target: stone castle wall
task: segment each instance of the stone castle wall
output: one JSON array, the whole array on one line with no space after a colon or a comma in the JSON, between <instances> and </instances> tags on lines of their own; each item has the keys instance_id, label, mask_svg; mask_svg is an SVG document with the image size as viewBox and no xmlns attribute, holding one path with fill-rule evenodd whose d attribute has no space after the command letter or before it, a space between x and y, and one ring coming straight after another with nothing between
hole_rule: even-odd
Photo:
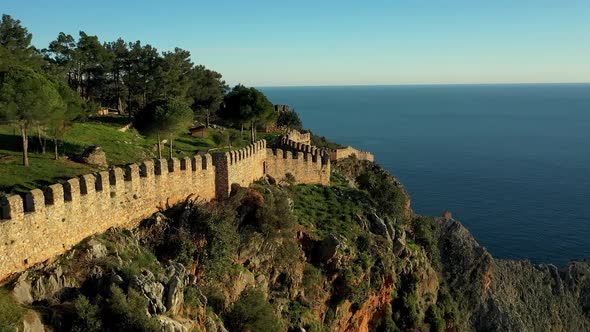
<instances>
[{"instance_id":1,"label":"stone castle wall","mask_svg":"<svg viewBox=\"0 0 590 332\"><path fill-rule=\"evenodd\" d=\"M266 141L259 141L241 150L211 155L207 154L181 159L147 161L129 165L124 168L114 167L109 171L86 175L71 179L64 183L51 185L44 191L35 188L23 199L18 194L3 198L0 208L0 281L35 264L48 260L68 250L85 238L116 226L133 228L141 221L160 209L179 203L191 196L205 201L226 198L233 183L247 186L267 174L277 179L283 179L290 172L298 183L313 183L330 184L330 162L325 154L323 158L310 152L293 154L289 151L266 149Z\"/></svg>"},{"instance_id":2,"label":"stone castle wall","mask_svg":"<svg viewBox=\"0 0 590 332\"><path fill-rule=\"evenodd\" d=\"M327 154L331 161L335 161L346 158L353 155L360 160L374 161L374 155L370 152L360 150L350 146L343 148L326 150L315 147L310 144L311 138L311 133L303 133L293 130L281 138L280 145L283 149L289 150L294 153L301 152L309 152L320 155Z\"/></svg>"},{"instance_id":3,"label":"stone castle wall","mask_svg":"<svg viewBox=\"0 0 590 332\"><path fill-rule=\"evenodd\" d=\"M356 158L360 160L374 161L374 156L371 152L359 150L350 146L345 147L347 148L343 148L329 151L330 159L333 161L346 158L354 154Z\"/></svg>"},{"instance_id":4,"label":"stone castle wall","mask_svg":"<svg viewBox=\"0 0 590 332\"><path fill-rule=\"evenodd\" d=\"M278 180L287 180L286 176L289 172L298 183L311 183L327 185L330 183L330 178L331 166L329 158L305 152L293 152L288 150L278 149L268 149L265 167L266 173Z\"/></svg>"},{"instance_id":5,"label":"stone castle wall","mask_svg":"<svg viewBox=\"0 0 590 332\"><path fill-rule=\"evenodd\" d=\"M240 150L232 151L221 154L214 154L214 162L216 166L216 190L219 196L227 196L231 188L231 184L236 183L245 187L260 179L265 175L264 168L264 163L267 156L266 141L262 140Z\"/></svg>"},{"instance_id":6,"label":"stone castle wall","mask_svg":"<svg viewBox=\"0 0 590 332\"><path fill-rule=\"evenodd\" d=\"M301 132L297 130L290 130L286 135L288 139L296 143L300 143L308 145L311 145L311 133L309 132Z\"/></svg>"}]
</instances>

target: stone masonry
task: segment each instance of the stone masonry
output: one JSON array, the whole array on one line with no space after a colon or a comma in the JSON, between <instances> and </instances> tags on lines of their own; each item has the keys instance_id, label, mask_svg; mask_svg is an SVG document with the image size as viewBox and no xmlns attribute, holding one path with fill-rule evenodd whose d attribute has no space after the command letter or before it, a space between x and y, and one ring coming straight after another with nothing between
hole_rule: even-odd
<instances>
[{"instance_id":1,"label":"stone masonry","mask_svg":"<svg viewBox=\"0 0 590 332\"><path fill-rule=\"evenodd\" d=\"M62 184L51 185L44 191L35 188L23 198L17 194L3 198L0 207L0 281L35 264L48 260L68 250L85 238L115 226L131 228L155 212L183 201L190 197L205 201L227 198L232 183L247 186L267 175L280 179L290 172L298 183L330 184L330 162L327 156L311 150L294 153L280 149L274 150L266 149L266 142L262 140L243 149L224 153L199 155L189 158L152 160L120 167L113 167L108 171L85 175L71 179Z\"/></svg>"}]
</instances>

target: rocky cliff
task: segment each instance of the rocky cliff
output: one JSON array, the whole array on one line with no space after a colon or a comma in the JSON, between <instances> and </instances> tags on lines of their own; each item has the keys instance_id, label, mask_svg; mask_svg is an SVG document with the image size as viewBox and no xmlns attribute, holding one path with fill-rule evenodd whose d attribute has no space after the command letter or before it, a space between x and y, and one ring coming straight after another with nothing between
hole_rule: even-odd
<instances>
[{"instance_id":1,"label":"rocky cliff","mask_svg":"<svg viewBox=\"0 0 590 332\"><path fill-rule=\"evenodd\" d=\"M494 259L450 213L438 218L419 216L412 212L409 197L401 184L377 164L350 158L334 164L331 185L296 185L267 178L248 188L233 186L229 200L208 203L189 200L149 218L133 231L114 229L86 240L56 260L35 266L9 281L0 291L0 331L20 330L37 331L331 331L590 331L590 264L582 262L571 263L561 269L552 266Z\"/></svg>"}]
</instances>

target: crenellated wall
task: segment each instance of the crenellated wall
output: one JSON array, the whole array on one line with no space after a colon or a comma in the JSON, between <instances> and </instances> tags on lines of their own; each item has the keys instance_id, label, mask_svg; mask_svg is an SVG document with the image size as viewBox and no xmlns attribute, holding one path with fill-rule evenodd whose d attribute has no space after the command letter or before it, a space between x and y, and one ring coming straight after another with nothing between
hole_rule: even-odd
<instances>
[{"instance_id":1,"label":"crenellated wall","mask_svg":"<svg viewBox=\"0 0 590 332\"><path fill-rule=\"evenodd\" d=\"M85 175L71 179L62 184L51 185L44 191L35 188L24 199L17 194L2 199L0 207L0 281L35 264L48 260L66 251L88 236L103 232L112 227L118 226L131 228L161 208L179 203L190 196L204 200L221 199L228 197L231 184L236 183L246 187L266 174L278 179L284 178L286 173L292 173L297 183L311 183L330 184L330 162L327 154L320 156L317 150L293 154L289 151L266 149L266 142L262 140L240 150L223 153L198 155L190 158L146 161L121 168L113 167L110 171Z\"/></svg>"},{"instance_id":2,"label":"crenellated wall","mask_svg":"<svg viewBox=\"0 0 590 332\"><path fill-rule=\"evenodd\" d=\"M2 217L9 220L0 220L0 281L12 273L20 271L32 265L49 259L69 249L90 235L101 232L115 226L131 227L168 204L174 204L193 194L205 200L209 200L215 197L215 174L211 156L207 154L184 159L146 161L139 164L128 165L124 168L114 167L109 171L86 175L71 179L64 183L51 185L44 192L39 189L33 189L23 200L19 195L8 196L2 209Z\"/></svg>"},{"instance_id":3,"label":"crenellated wall","mask_svg":"<svg viewBox=\"0 0 590 332\"><path fill-rule=\"evenodd\" d=\"M321 155L328 154L330 160L335 161L346 158L353 155L360 160L374 161L374 155L370 152L360 150L350 146L339 149L331 149L327 150L318 148L311 145L311 137L310 133L302 133L292 129L289 133L281 138L280 145L283 149L291 150L295 153L299 151L317 153Z\"/></svg>"},{"instance_id":4,"label":"crenellated wall","mask_svg":"<svg viewBox=\"0 0 590 332\"><path fill-rule=\"evenodd\" d=\"M347 147L339 149L329 151L330 159L333 161L346 158L353 155L358 159L361 160L374 161L374 156L371 152L359 150L348 145Z\"/></svg>"},{"instance_id":5,"label":"crenellated wall","mask_svg":"<svg viewBox=\"0 0 590 332\"><path fill-rule=\"evenodd\" d=\"M310 154L316 158L320 158L325 155L328 155L326 151L318 148L309 144L294 141L288 136L283 136L280 141L280 147L284 150L292 151L294 153L302 152L306 154Z\"/></svg>"},{"instance_id":6,"label":"crenellated wall","mask_svg":"<svg viewBox=\"0 0 590 332\"><path fill-rule=\"evenodd\" d=\"M296 182L301 183L311 183L327 185L330 183L330 176L331 168L330 161L327 155L322 156L306 152L293 152L288 150L278 149L268 149L265 167L267 174L277 179L282 180L286 178L286 174L289 173L294 177Z\"/></svg>"},{"instance_id":7,"label":"crenellated wall","mask_svg":"<svg viewBox=\"0 0 590 332\"><path fill-rule=\"evenodd\" d=\"M289 130L289 131L286 136L288 140L290 140L296 143L301 143L309 145L311 145L311 133L309 132L302 132L298 130Z\"/></svg>"},{"instance_id":8,"label":"crenellated wall","mask_svg":"<svg viewBox=\"0 0 590 332\"><path fill-rule=\"evenodd\" d=\"M227 196L231 188L231 184L236 183L245 187L260 179L265 175L264 170L264 162L267 156L266 143L264 139L243 149L222 153L214 154L214 162L216 166L216 190L220 196Z\"/></svg>"}]
</instances>

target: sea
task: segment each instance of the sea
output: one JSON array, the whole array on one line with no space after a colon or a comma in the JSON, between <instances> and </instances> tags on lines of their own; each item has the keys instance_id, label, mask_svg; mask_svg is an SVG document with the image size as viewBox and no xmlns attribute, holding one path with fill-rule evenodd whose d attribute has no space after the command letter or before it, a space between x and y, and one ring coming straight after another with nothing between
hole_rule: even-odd
<instances>
[{"instance_id":1,"label":"sea","mask_svg":"<svg viewBox=\"0 0 590 332\"><path fill-rule=\"evenodd\" d=\"M337 142L373 152L377 162L401 180L410 194L414 212L435 217L447 209L470 230L477 240L497 258L529 260L534 263L549 263L561 266L571 260L590 259L590 84L500 84L496 85L411 85L389 86L279 87L260 88L274 104L289 104L300 116L306 128Z\"/></svg>"}]
</instances>

